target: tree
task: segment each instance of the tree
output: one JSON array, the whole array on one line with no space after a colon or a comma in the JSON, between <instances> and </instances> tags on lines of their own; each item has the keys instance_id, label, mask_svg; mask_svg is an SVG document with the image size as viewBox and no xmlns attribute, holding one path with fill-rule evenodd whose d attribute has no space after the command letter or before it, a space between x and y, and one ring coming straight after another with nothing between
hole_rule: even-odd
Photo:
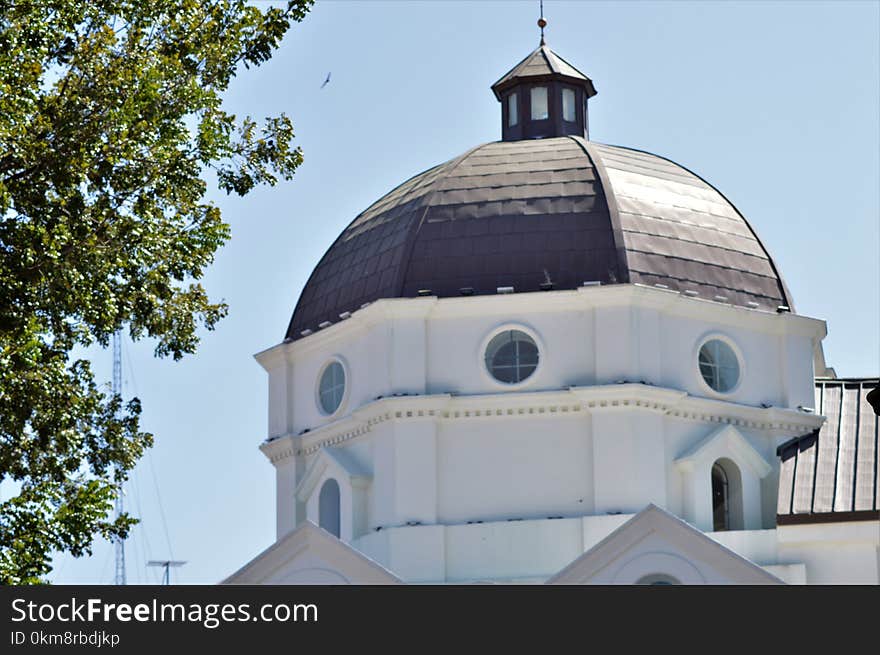
<instances>
[{"instance_id":1,"label":"tree","mask_svg":"<svg viewBox=\"0 0 880 655\"><path fill-rule=\"evenodd\" d=\"M258 66L271 58L291 24L303 20L313 0L293 0L284 7L248 5L245 0L0 0L0 481L10 480L15 495L0 501L0 584L40 583L51 570L50 552L61 549L77 556L90 553L95 537L124 537L135 519L126 515L115 521L110 514L116 489L154 437L139 428L139 400L124 403L95 382L88 360L74 359L74 349L107 342L114 332L125 327L133 339L154 338L156 356L179 358L196 350L199 328L212 329L228 308L210 300L198 280L230 233L218 208L205 198L209 180L228 193L244 195L257 185L290 178L303 159L285 114L259 123L248 117L239 120L222 109L222 94L242 67Z\"/></svg>"}]
</instances>

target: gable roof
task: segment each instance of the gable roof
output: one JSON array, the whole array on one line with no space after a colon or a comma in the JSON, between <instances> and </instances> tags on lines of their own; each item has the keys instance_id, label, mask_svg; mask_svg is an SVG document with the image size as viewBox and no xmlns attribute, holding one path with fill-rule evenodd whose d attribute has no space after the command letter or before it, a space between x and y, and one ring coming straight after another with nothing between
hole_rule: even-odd
<instances>
[{"instance_id":1,"label":"gable roof","mask_svg":"<svg viewBox=\"0 0 880 655\"><path fill-rule=\"evenodd\" d=\"M758 478L762 478L772 471L772 467L758 451L750 444L734 426L727 425L718 428L688 451L676 459L674 463L681 469L686 470L692 469L695 463L706 458L713 460L717 458L719 451L726 449L735 454L740 462L749 466Z\"/></svg>"},{"instance_id":2,"label":"gable roof","mask_svg":"<svg viewBox=\"0 0 880 655\"><path fill-rule=\"evenodd\" d=\"M343 449L328 447L322 447L312 462L295 490L295 495L300 501L305 502L311 494L326 469L330 469L335 475L347 480L354 486L368 484L372 479L371 474L365 470Z\"/></svg>"},{"instance_id":3,"label":"gable roof","mask_svg":"<svg viewBox=\"0 0 880 655\"><path fill-rule=\"evenodd\" d=\"M776 454L781 458L777 513L777 523L781 525L794 523L869 520L880 518L880 499L878 437L879 420L865 396L880 383L877 378L819 379L815 383L815 411L827 419L818 431L790 440L779 447Z\"/></svg>"},{"instance_id":4,"label":"gable roof","mask_svg":"<svg viewBox=\"0 0 880 655\"><path fill-rule=\"evenodd\" d=\"M684 521L655 505L651 504L548 580L546 584L632 584L644 573L667 574L679 579L685 584L784 584L780 579L719 543ZM648 570L636 574L641 561L660 562L678 568L675 570Z\"/></svg>"},{"instance_id":5,"label":"gable roof","mask_svg":"<svg viewBox=\"0 0 880 655\"><path fill-rule=\"evenodd\" d=\"M296 529L270 546L237 571L225 579L219 584L402 584L402 580L379 564L308 520Z\"/></svg>"}]
</instances>

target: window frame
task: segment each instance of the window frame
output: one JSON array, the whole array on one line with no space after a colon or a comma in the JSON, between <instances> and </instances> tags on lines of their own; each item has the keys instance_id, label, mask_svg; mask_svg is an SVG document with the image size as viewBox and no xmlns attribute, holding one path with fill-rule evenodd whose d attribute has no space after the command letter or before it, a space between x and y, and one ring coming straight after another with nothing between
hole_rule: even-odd
<instances>
[{"instance_id":1,"label":"window frame","mask_svg":"<svg viewBox=\"0 0 880 655\"><path fill-rule=\"evenodd\" d=\"M540 84L529 87L529 117L531 122L540 122L550 120L551 116L551 99L550 86L545 84L540 86ZM544 90L546 114L543 118L536 118L534 107L535 107L534 98L535 92L540 89Z\"/></svg>"},{"instance_id":2,"label":"window frame","mask_svg":"<svg viewBox=\"0 0 880 655\"><path fill-rule=\"evenodd\" d=\"M518 91L511 91L507 96L505 101L507 104L507 128L513 128L519 126L519 112Z\"/></svg>"},{"instance_id":3,"label":"window frame","mask_svg":"<svg viewBox=\"0 0 880 655\"><path fill-rule=\"evenodd\" d=\"M337 479L333 477L327 477L321 484L318 490L317 512L318 516L318 526L339 539L342 539L342 488ZM325 501L330 501L329 494L325 497L325 491L334 489L335 498L332 499L335 504L332 508L325 505ZM331 515L335 525L326 527L324 519ZM329 529L335 526L335 530Z\"/></svg>"},{"instance_id":4,"label":"window frame","mask_svg":"<svg viewBox=\"0 0 880 655\"><path fill-rule=\"evenodd\" d=\"M724 532L741 531L746 529L746 507L745 503L743 466L731 454L721 454L714 458L709 469L709 487L711 524L713 532ZM724 527L717 527L715 521L715 480L714 473L716 468L723 474L724 512Z\"/></svg>"},{"instance_id":5,"label":"window frame","mask_svg":"<svg viewBox=\"0 0 880 655\"><path fill-rule=\"evenodd\" d=\"M350 384L351 378L349 372L349 368L342 357L334 355L327 360L321 367L316 378L315 391L315 400L317 408L322 417L329 418L338 416L342 411L347 401L350 389ZM332 411L328 411L324 405L322 395L322 384L325 373L335 364L337 364L341 367L343 378L342 393L338 404Z\"/></svg>"},{"instance_id":6,"label":"window frame","mask_svg":"<svg viewBox=\"0 0 880 655\"><path fill-rule=\"evenodd\" d=\"M674 576L663 573L653 573L644 575L634 582L635 585L656 586L678 586L682 585L681 581Z\"/></svg>"},{"instance_id":7,"label":"window frame","mask_svg":"<svg viewBox=\"0 0 880 655\"><path fill-rule=\"evenodd\" d=\"M697 380L699 387L708 395L718 398L730 398L738 393L741 388L746 377L746 363L741 350L736 342L726 335L713 331L697 340L692 359L693 364L692 369ZM723 391L714 388L705 380L700 363L700 355L704 347L711 341L718 341L729 347L735 357L738 368L738 376L734 385Z\"/></svg>"},{"instance_id":8,"label":"window frame","mask_svg":"<svg viewBox=\"0 0 880 655\"><path fill-rule=\"evenodd\" d=\"M477 353L479 369L485 379L495 388L506 390L515 390L534 384L542 371L544 362L546 358L546 351L543 341L538 333L530 327L519 323L505 323L489 331L482 341ZM505 382L495 377L487 360L487 350L492 341L499 335L510 331L518 331L530 338L536 347L538 359L535 369L527 376L519 382Z\"/></svg>"},{"instance_id":9,"label":"window frame","mask_svg":"<svg viewBox=\"0 0 880 655\"><path fill-rule=\"evenodd\" d=\"M560 93L560 113L563 123L576 124L578 121L578 111L577 106L578 94L575 88L568 86L562 86ZM565 112L566 106L565 99L567 91L572 94L572 102L571 106L573 118L569 121L565 116Z\"/></svg>"},{"instance_id":10,"label":"window frame","mask_svg":"<svg viewBox=\"0 0 880 655\"><path fill-rule=\"evenodd\" d=\"M710 471L712 506L713 531L731 531L730 503L730 483L728 473L723 466L716 460L712 465ZM723 513L723 525L719 528L716 513L715 497L716 491L716 470L720 472L721 492L722 499L721 508L721 513Z\"/></svg>"}]
</instances>

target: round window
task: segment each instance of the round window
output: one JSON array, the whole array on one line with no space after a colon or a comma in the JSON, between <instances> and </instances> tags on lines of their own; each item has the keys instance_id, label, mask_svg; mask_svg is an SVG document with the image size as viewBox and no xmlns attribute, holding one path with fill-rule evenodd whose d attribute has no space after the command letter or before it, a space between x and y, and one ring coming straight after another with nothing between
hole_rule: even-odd
<instances>
[{"instance_id":1,"label":"round window","mask_svg":"<svg viewBox=\"0 0 880 655\"><path fill-rule=\"evenodd\" d=\"M321 408L326 414L333 414L339 407L342 402L345 390L345 372L341 363L337 361L333 361L325 367L321 376L319 384L319 400Z\"/></svg>"},{"instance_id":2,"label":"round window","mask_svg":"<svg viewBox=\"0 0 880 655\"><path fill-rule=\"evenodd\" d=\"M652 574L641 578L634 584L641 585L656 585L660 586L671 585L681 585L680 581L673 577L663 574Z\"/></svg>"},{"instance_id":3,"label":"round window","mask_svg":"<svg viewBox=\"0 0 880 655\"><path fill-rule=\"evenodd\" d=\"M487 369L496 380L509 384L519 383L530 377L537 367L539 359L539 353L535 341L527 334L519 330L506 330L493 337L486 348L485 361Z\"/></svg>"},{"instance_id":4,"label":"round window","mask_svg":"<svg viewBox=\"0 0 880 655\"><path fill-rule=\"evenodd\" d=\"M715 391L723 393L728 392L735 388L738 383L740 375L740 368L738 358L730 345L718 339L711 339L702 345L699 352L699 366L701 375L708 386Z\"/></svg>"}]
</instances>

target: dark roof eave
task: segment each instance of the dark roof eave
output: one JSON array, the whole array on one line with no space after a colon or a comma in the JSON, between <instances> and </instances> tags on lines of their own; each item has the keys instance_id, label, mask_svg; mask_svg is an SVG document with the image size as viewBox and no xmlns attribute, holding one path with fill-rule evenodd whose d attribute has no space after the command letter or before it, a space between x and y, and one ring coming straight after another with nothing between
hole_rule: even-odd
<instances>
[{"instance_id":1,"label":"dark roof eave","mask_svg":"<svg viewBox=\"0 0 880 655\"><path fill-rule=\"evenodd\" d=\"M815 513L777 514L776 520L777 526L831 523L841 522L874 521L880 519L880 510L856 510L854 511L838 511Z\"/></svg>"},{"instance_id":2,"label":"dark roof eave","mask_svg":"<svg viewBox=\"0 0 880 655\"><path fill-rule=\"evenodd\" d=\"M503 92L513 87L525 82L532 83L546 81L559 81L584 88L587 94L588 99L598 94L592 82L589 78L582 79L559 73L538 75L508 78L500 81L491 87L498 101L501 102Z\"/></svg>"}]
</instances>

